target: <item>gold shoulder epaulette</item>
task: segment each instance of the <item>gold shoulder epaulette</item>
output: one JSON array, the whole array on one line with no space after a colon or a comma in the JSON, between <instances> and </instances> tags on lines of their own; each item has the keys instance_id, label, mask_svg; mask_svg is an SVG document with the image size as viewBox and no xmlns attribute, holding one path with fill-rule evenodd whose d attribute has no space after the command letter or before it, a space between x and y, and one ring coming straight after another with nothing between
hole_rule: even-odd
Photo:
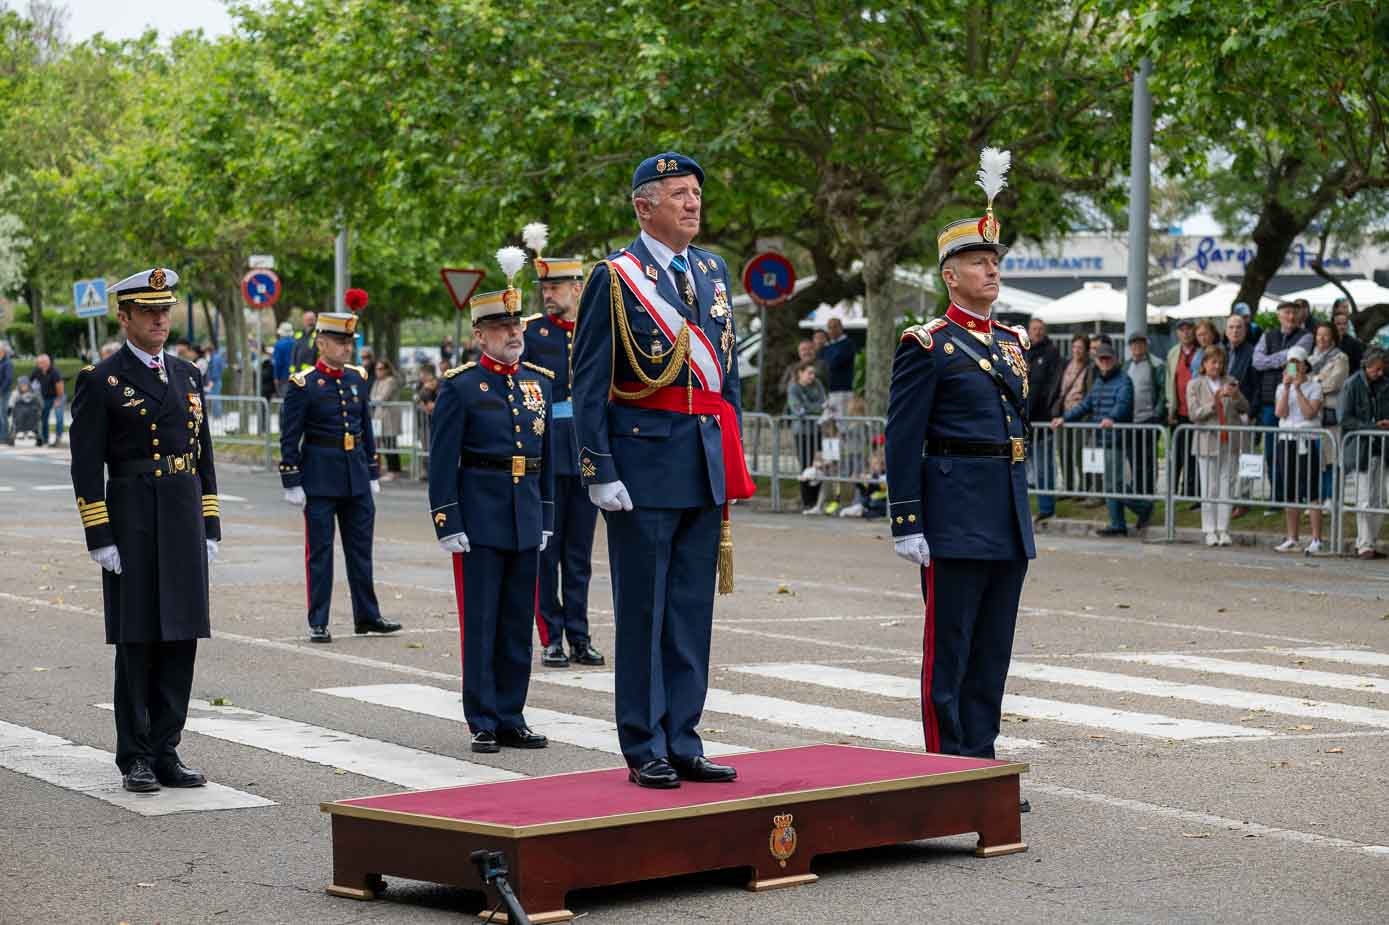
<instances>
[{"instance_id":1,"label":"gold shoulder epaulette","mask_svg":"<svg viewBox=\"0 0 1389 925\"><path fill-rule=\"evenodd\" d=\"M530 362L523 362L522 365L527 368L539 373L551 379L555 379L555 373L549 369Z\"/></svg>"},{"instance_id":2,"label":"gold shoulder epaulette","mask_svg":"<svg viewBox=\"0 0 1389 925\"><path fill-rule=\"evenodd\" d=\"M305 369L291 375L290 380L292 382L297 386L302 388L306 386L307 378L310 370Z\"/></svg>"},{"instance_id":3,"label":"gold shoulder epaulette","mask_svg":"<svg viewBox=\"0 0 1389 925\"><path fill-rule=\"evenodd\" d=\"M470 361L456 367L451 368L443 374L445 379L451 379L456 376L465 371L476 366L476 362Z\"/></svg>"},{"instance_id":4,"label":"gold shoulder epaulette","mask_svg":"<svg viewBox=\"0 0 1389 925\"><path fill-rule=\"evenodd\" d=\"M933 346L933 333L946 325L945 318L937 318L925 323L908 327L904 332L902 338L904 342L909 336L916 341L923 349L931 350Z\"/></svg>"},{"instance_id":5,"label":"gold shoulder epaulette","mask_svg":"<svg viewBox=\"0 0 1389 925\"><path fill-rule=\"evenodd\" d=\"M368 378L365 368L359 365L346 364L346 367L355 371L364 379Z\"/></svg>"},{"instance_id":6,"label":"gold shoulder epaulette","mask_svg":"<svg viewBox=\"0 0 1389 925\"><path fill-rule=\"evenodd\" d=\"M543 317L543 313L535 313L530 315L524 316L520 319L523 324L527 324Z\"/></svg>"},{"instance_id":7,"label":"gold shoulder epaulette","mask_svg":"<svg viewBox=\"0 0 1389 925\"><path fill-rule=\"evenodd\" d=\"M90 372L95 369L94 365L89 364L82 367L80 371L82 373Z\"/></svg>"},{"instance_id":8,"label":"gold shoulder epaulette","mask_svg":"<svg viewBox=\"0 0 1389 925\"><path fill-rule=\"evenodd\" d=\"M999 323L995 325L1001 327L1015 335L1018 339L1023 350L1030 349L1030 339L1022 326L1016 326Z\"/></svg>"}]
</instances>

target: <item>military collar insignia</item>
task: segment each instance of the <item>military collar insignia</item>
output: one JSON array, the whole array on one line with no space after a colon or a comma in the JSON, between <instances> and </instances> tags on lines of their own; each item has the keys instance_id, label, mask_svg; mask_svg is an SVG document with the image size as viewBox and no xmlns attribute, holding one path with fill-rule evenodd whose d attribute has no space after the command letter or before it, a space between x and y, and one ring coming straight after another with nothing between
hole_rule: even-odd
<instances>
[{"instance_id":1,"label":"military collar insignia","mask_svg":"<svg viewBox=\"0 0 1389 925\"><path fill-rule=\"evenodd\" d=\"M708 273L708 269L706 265L702 259L697 258L695 262L697 266L702 272L706 274Z\"/></svg>"},{"instance_id":2,"label":"military collar insignia","mask_svg":"<svg viewBox=\"0 0 1389 925\"><path fill-rule=\"evenodd\" d=\"M543 327L539 329L539 334L542 336L549 336L549 329Z\"/></svg>"},{"instance_id":3,"label":"military collar insignia","mask_svg":"<svg viewBox=\"0 0 1389 925\"><path fill-rule=\"evenodd\" d=\"M659 276L658 272L654 266L648 264L645 268L646 275L653 281L659 281Z\"/></svg>"}]
</instances>

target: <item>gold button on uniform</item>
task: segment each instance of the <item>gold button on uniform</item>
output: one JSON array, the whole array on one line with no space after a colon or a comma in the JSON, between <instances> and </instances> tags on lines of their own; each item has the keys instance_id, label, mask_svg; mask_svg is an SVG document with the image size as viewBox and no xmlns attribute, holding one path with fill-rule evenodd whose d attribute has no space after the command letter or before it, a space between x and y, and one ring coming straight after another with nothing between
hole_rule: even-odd
<instances>
[{"instance_id":1,"label":"gold button on uniform","mask_svg":"<svg viewBox=\"0 0 1389 925\"><path fill-rule=\"evenodd\" d=\"M150 430L153 431L157 430L157 426L155 423L151 423L150 426Z\"/></svg>"},{"instance_id":2,"label":"gold button on uniform","mask_svg":"<svg viewBox=\"0 0 1389 925\"><path fill-rule=\"evenodd\" d=\"M901 524L904 522L904 518L902 516L898 516L896 519L896 523Z\"/></svg>"},{"instance_id":3,"label":"gold button on uniform","mask_svg":"<svg viewBox=\"0 0 1389 925\"><path fill-rule=\"evenodd\" d=\"M160 442L158 438L153 438L152 441L152 445L154 446L158 446Z\"/></svg>"},{"instance_id":4,"label":"gold button on uniform","mask_svg":"<svg viewBox=\"0 0 1389 925\"><path fill-rule=\"evenodd\" d=\"M153 461L159 461L161 457L159 453L154 453L152 457Z\"/></svg>"},{"instance_id":5,"label":"gold button on uniform","mask_svg":"<svg viewBox=\"0 0 1389 925\"><path fill-rule=\"evenodd\" d=\"M521 429L519 425L515 425L514 428L515 432L519 433Z\"/></svg>"},{"instance_id":6,"label":"gold button on uniform","mask_svg":"<svg viewBox=\"0 0 1389 925\"><path fill-rule=\"evenodd\" d=\"M517 441L516 443L516 447L521 449L523 445L521 441Z\"/></svg>"},{"instance_id":7,"label":"gold button on uniform","mask_svg":"<svg viewBox=\"0 0 1389 925\"><path fill-rule=\"evenodd\" d=\"M915 514L910 514L912 515L908 515L908 522L915 523L917 518Z\"/></svg>"},{"instance_id":8,"label":"gold button on uniform","mask_svg":"<svg viewBox=\"0 0 1389 925\"><path fill-rule=\"evenodd\" d=\"M635 425L632 429L633 434L634 433L639 433L639 427Z\"/></svg>"}]
</instances>

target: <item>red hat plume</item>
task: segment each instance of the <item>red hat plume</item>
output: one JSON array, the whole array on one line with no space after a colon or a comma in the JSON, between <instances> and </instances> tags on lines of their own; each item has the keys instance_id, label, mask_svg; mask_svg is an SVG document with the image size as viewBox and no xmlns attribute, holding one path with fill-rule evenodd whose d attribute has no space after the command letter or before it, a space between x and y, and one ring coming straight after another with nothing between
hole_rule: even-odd
<instances>
[{"instance_id":1,"label":"red hat plume","mask_svg":"<svg viewBox=\"0 0 1389 925\"><path fill-rule=\"evenodd\" d=\"M365 289L355 288L348 288L344 295L345 302L348 308L354 312L358 312L366 306L368 302L368 294Z\"/></svg>"}]
</instances>

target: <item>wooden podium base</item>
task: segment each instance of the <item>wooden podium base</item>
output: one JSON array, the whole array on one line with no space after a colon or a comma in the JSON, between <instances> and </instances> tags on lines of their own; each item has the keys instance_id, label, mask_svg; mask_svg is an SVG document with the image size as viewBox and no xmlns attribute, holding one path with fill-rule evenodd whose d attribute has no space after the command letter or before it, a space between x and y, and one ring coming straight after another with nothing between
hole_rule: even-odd
<instances>
[{"instance_id":1,"label":"wooden podium base","mask_svg":"<svg viewBox=\"0 0 1389 925\"><path fill-rule=\"evenodd\" d=\"M736 755L725 759L739 770L738 781L727 784L685 783L677 790L647 790L629 783L624 768L388 795L321 804L332 819L333 879L329 894L369 901L385 889L383 874L485 891L490 909L497 894L483 883L469 856L474 849L498 849L507 857L508 881L533 923L564 922L574 917L565 906L568 891L729 868L750 869L749 891L759 892L815 882L810 866L814 856L974 832L980 835L975 855L986 858L1022 851L1018 781L1025 764L840 745L820 745Z\"/></svg>"}]
</instances>

